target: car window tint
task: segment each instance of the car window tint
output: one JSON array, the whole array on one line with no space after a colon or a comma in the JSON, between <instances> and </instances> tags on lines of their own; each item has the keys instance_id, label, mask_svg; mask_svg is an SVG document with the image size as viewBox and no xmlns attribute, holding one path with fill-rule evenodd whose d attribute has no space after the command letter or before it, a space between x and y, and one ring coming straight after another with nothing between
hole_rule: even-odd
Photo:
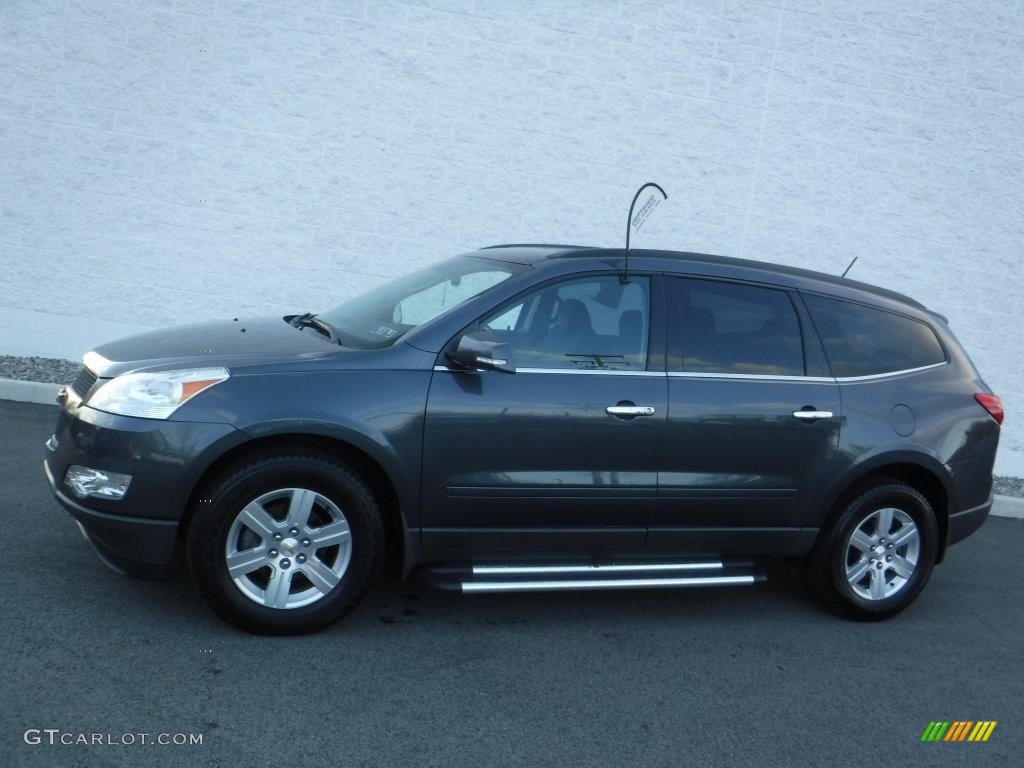
<instances>
[{"instance_id":1,"label":"car window tint","mask_svg":"<svg viewBox=\"0 0 1024 768\"><path fill-rule=\"evenodd\" d=\"M644 370L646 366L649 325L649 278L635 275L624 286L617 275L573 279L548 286L482 320L479 326L509 340L517 368Z\"/></svg>"},{"instance_id":2,"label":"car window tint","mask_svg":"<svg viewBox=\"0 0 1024 768\"><path fill-rule=\"evenodd\" d=\"M804 299L822 341L834 376L845 377L872 375L916 368L944 362L945 353L934 332L925 323L878 308L816 295L805 295Z\"/></svg>"},{"instance_id":3,"label":"car window tint","mask_svg":"<svg viewBox=\"0 0 1024 768\"><path fill-rule=\"evenodd\" d=\"M523 304L517 304L497 317L489 321L487 325L488 330L511 331L517 327L519 321L519 317L523 309Z\"/></svg>"},{"instance_id":4,"label":"car window tint","mask_svg":"<svg viewBox=\"0 0 1024 768\"><path fill-rule=\"evenodd\" d=\"M805 365L800 322L788 293L784 291L734 283L692 279L679 279L678 284L682 323L683 369L690 372L759 375L805 375Z\"/></svg>"}]
</instances>

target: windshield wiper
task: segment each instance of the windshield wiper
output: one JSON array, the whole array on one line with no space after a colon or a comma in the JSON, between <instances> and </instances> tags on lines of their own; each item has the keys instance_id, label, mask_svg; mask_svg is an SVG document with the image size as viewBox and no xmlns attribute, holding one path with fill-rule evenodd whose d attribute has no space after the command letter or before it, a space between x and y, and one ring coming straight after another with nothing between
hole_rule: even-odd
<instances>
[{"instance_id":1,"label":"windshield wiper","mask_svg":"<svg viewBox=\"0 0 1024 768\"><path fill-rule=\"evenodd\" d=\"M307 313L293 317L289 322L292 326L297 328L310 327L315 329L327 336L329 340L340 345L341 343L339 336L333 327L324 321L316 317L315 313L307 312Z\"/></svg>"}]
</instances>

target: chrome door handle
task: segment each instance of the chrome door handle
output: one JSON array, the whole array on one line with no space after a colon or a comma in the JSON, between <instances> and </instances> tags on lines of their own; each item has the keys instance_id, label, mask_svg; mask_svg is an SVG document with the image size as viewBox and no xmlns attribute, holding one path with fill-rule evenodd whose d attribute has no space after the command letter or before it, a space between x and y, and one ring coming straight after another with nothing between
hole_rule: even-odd
<instances>
[{"instance_id":1,"label":"chrome door handle","mask_svg":"<svg viewBox=\"0 0 1024 768\"><path fill-rule=\"evenodd\" d=\"M652 415L656 412L653 406L624 406L616 405L606 407L606 413L610 415L619 416L647 416Z\"/></svg>"},{"instance_id":2,"label":"chrome door handle","mask_svg":"<svg viewBox=\"0 0 1024 768\"><path fill-rule=\"evenodd\" d=\"M794 411L792 415L799 419L806 420L827 419L831 419L834 414L830 411L808 410L801 410L797 411Z\"/></svg>"}]
</instances>

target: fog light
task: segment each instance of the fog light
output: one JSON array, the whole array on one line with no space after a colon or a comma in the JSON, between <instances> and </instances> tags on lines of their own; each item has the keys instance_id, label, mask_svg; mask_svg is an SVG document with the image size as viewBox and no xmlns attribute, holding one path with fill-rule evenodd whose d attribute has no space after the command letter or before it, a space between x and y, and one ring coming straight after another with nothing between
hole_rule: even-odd
<instances>
[{"instance_id":1,"label":"fog light","mask_svg":"<svg viewBox=\"0 0 1024 768\"><path fill-rule=\"evenodd\" d=\"M132 479L130 475L108 472L72 464L68 469L65 477L65 481L79 498L85 498L89 496L108 499L119 500L123 498Z\"/></svg>"}]
</instances>

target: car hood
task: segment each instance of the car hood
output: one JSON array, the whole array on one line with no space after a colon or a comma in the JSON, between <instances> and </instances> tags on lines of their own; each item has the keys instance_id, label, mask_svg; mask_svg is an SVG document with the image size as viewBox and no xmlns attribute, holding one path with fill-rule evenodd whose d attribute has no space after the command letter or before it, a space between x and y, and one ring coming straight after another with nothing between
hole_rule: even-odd
<instances>
[{"instance_id":1,"label":"car hood","mask_svg":"<svg viewBox=\"0 0 1024 768\"><path fill-rule=\"evenodd\" d=\"M107 378L145 369L160 369L207 366L234 366L324 357L339 353L339 346L321 335L297 329L278 316L197 323L143 333L99 346L85 355L84 362L99 378Z\"/></svg>"}]
</instances>

